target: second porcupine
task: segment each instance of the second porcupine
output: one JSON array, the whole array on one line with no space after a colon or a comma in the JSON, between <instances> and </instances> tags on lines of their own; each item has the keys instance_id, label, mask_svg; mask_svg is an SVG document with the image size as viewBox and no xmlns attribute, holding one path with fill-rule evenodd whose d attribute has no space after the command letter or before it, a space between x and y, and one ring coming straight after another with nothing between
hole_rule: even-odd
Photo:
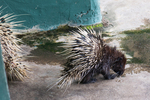
<instances>
[{"instance_id":1,"label":"second porcupine","mask_svg":"<svg viewBox=\"0 0 150 100\"><path fill-rule=\"evenodd\" d=\"M59 78L57 83L58 87L62 88L62 87L71 85L72 82L75 81L75 80L80 82L81 83L88 83L92 81L93 81L95 75L101 74L103 75L105 79L113 79L117 76L121 76L124 72L125 69L126 59L125 55L120 51L115 48L117 47L110 47L109 45L105 44L102 38L100 33L97 34L94 30L80 29L79 27L78 31L74 31L72 32L75 36L74 40L67 44L62 47L66 48L67 49L63 52L67 55L67 63L65 63L65 68L64 68L62 76ZM115 73L116 74L111 74L110 71L111 68Z\"/></svg>"},{"instance_id":2,"label":"second porcupine","mask_svg":"<svg viewBox=\"0 0 150 100\"><path fill-rule=\"evenodd\" d=\"M26 76L27 78L27 70L29 70L28 67L23 64L22 61L24 57L23 58L23 54L26 54L24 50L18 45L18 42L21 42L21 40L15 36L18 34L21 34L15 31L16 29L17 31L17 27L22 27L22 24L20 24L24 21L15 21L16 17L21 15L14 15L13 13L9 13L3 14L3 10L7 8L7 7L3 8L1 5L0 8L0 45L2 50L2 54L3 60L5 67L7 78L7 79L11 81L16 80L23 80ZM1 9L2 7L3 9Z\"/></svg>"}]
</instances>

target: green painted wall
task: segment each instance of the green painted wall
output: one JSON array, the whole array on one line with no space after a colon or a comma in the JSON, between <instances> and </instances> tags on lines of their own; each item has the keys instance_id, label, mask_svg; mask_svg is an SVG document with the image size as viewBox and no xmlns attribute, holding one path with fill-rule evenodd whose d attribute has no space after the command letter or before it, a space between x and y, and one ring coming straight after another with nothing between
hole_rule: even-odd
<instances>
[{"instance_id":1,"label":"green painted wall","mask_svg":"<svg viewBox=\"0 0 150 100\"><path fill-rule=\"evenodd\" d=\"M21 20L25 20L24 25L28 27L25 28L30 28L36 25L39 25L41 29L47 30L56 28L58 26L62 24L75 25L89 25L102 22L101 21L100 4L100 0L0 0L0 4L4 6L3 7L7 6L7 9L5 9L5 12L13 13L18 15L19 14L29 14L27 15L20 16L16 19Z\"/></svg>"},{"instance_id":2,"label":"green painted wall","mask_svg":"<svg viewBox=\"0 0 150 100\"><path fill-rule=\"evenodd\" d=\"M6 76L5 72L5 68L3 62L2 56L1 45L0 46L0 100L10 100L8 89Z\"/></svg>"}]
</instances>

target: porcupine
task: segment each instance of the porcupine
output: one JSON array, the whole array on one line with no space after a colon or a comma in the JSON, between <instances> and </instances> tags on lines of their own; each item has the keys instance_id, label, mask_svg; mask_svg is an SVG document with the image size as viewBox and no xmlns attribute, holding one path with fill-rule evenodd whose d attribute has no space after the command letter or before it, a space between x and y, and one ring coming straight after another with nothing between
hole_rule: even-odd
<instances>
[{"instance_id":1,"label":"porcupine","mask_svg":"<svg viewBox=\"0 0 150 100\"><path fill-rule=\"evenodd\" d=\"M79 30L71 32L74 34L75 38L69 43L64 43L67 44L62 47L66 48L66 50L62 52L66 54L67 56L67 62L63 65L65 65L62 76L59 78L57 83L56 84L61 88L65 86L70 86L72 82L76 80L81 83L88 83L94 80L94 78L92 78L96 75L101 74L103 75L105 79L113 79L117 76L121 76L124 72L125 69L126 59L125 55L120 51L115 48L117 47L111 47L105 43L104 44L104 40L102 38L100 33L96 33L93 29L90 30L78 28L78 29ZM116 74L111 74L110 71L111 68L115 73Z\"/></svg>"},{"instance_id":2,"label":"porcupine","mask_svg":"<svg viewBox=\"0 0 150 100\"><path fill-rule=\"evenodd\" d=\"M0 34L1 39L0 43L1 41L2 54L4 63L7 76L8 79L11 80L23 80L23 78L27 76L26 73L27 67L20 62L20 60L22 57L21 51L23 53L22 49L20 47L16 42L20 40L13 35L17 32L14 33L15 29L15 27L21 26L21 24L19 24L23 21L13 21L17 15L10 14L6 14L2 16L3 10L5 9L4 7L1 11L0 9ZM2 6L1 5L0 8L1 10Z\"/></svg>"}]
</instances>

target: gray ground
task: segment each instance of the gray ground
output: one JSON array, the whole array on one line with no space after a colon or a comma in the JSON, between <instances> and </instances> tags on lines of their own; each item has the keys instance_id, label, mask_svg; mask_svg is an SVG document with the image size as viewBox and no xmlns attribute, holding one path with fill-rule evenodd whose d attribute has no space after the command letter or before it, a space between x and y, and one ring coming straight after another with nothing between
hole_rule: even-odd
<instances>
[{"instance_id":1,"label":"gray ground","mask_svg":"<svg viewBox=\"0 0 150 100\"><path fill-rule=\"evenodd\" d=\"M9 82L10 95L12 100L149 100L150 90L149 92L150 86L150 73L147 71L150 71L150 68L144 65L131 64L127 64L125 74L121 77L111 80L104 80L102 76L100 75L97 80L97 82L88 84L78 84L74 83L70 88L68 88L65 93L65 89L58 89L55 87L48 91L48 85L52 84L57 78L60 74L60 70L63 68L57 63L62 63L62 61L51 60L51 62L48 62L48 60L41 59L38 63L39 57L43 59L44 55L47 59L50 57L46 57L46 55L53 56L55 59L54 55L53 55L46 53L42 53L41 55L37 52L42 52L41 50L36 50L36 54L32 54L35 56L39 56L37 58L31 59L31 58L26 62L25 63L31 68L31 72L28 73L28 74L30 78L25 80L24 82ZM32 62L33 59L36 62Z\"/></svg>"},{"instance_id":2,"label":"gray ground","mask_svg":"<svg viewBox=\"0 0 150 100\"><path fill-rule=\"evenodd\" d=\"M32 51L31 54L33 57L28 58L26 62L25 62L31 69L31 71L27 74L29 75L29 79L25 79L25 81L23 82L9 82L9 86L10 94L12 100L149 100L150 96L150 66L142 64L127 64L126 66L126 70L123 76L112 80L104 80L102 76L99 76L97 81L96 83L86 84L74 84L69 88L65 91L64 89L58 89L55 87L48 91L47 92L48 87L47 86L53 83L58 77L62 68L60 65L64 62L64 61L60 59L62 58L53 54L54 53L46 52L38 49ZM115 27L110 28L110 31L119 31L137 28L138 27L143 24L142 20L144 19L142 18L149 18L150 8L149 0L114 0L101 0L101 6L102 12L104 11L108 13L105 16L111 23L115 25Z\"/></svg>"}]
</instances>

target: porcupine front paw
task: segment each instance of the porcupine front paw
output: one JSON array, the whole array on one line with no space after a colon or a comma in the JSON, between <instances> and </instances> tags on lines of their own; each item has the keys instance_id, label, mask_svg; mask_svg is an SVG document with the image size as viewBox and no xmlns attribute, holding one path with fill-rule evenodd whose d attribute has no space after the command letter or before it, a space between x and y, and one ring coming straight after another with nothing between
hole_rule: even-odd
<instances>
[{"instance_id":1,"label":"porcupine front paw","mask_svg":"<svg viewBox=\"0 0 150 100\"><path fill-rule=\"evenodd\" d=\"M108 79L113 79L118 75L116 74L108 74L103 76L105 77L103 78L110 80Z\"/></svg>"},{"instance_id":2,"label":"porcupine front paw","mask_svg":"<svg viewBox=\"0 0 150 100\"><path fill-rule=\"evenodd\" d=\"M89 79L91 80L83 80L79 83L86 84L91 83L95 83L97 80L94 78Z\"/></svg>"}]
</instances>

